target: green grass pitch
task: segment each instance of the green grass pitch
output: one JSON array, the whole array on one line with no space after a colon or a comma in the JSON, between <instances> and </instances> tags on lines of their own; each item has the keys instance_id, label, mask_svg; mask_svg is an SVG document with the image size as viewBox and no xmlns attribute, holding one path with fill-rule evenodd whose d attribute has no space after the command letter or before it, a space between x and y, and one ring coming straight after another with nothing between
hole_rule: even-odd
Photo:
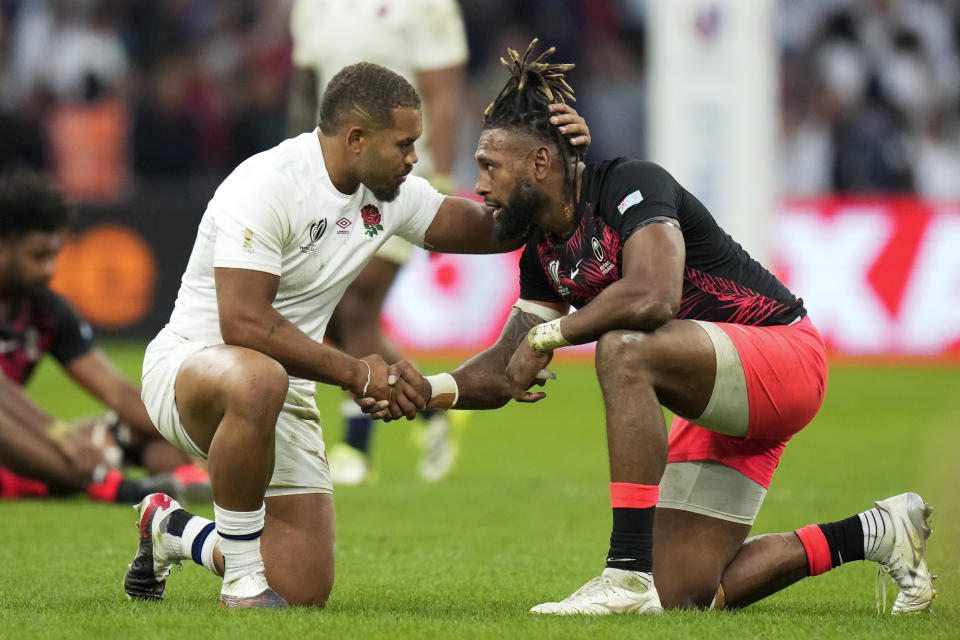
<instances>
[{"instance_id":1,"label":"green grass pitch","mask_svg":"<svg viewBox=\"0 0 960 640\"><path fill-rule=\"evenodd\" d=\"M326 610L226 611L217 608L218 581L192 563L170 575L164 603L130 603L122 593L121 580L136 547L133 510L85 500L0 502L0 638L457 638L839 638L960 637L960 489L956 460L960 442L960 368L833 367L826 403L818 418L790 444L753 531L782 531L852 515L877 499L914 489L935 506L928 556L940 595L929 614L900 618L877 614L874 607L875 565L861 561L801 583L740 612L670 612L658 619L623 616L596 618L540 618L525 613L531 605L567 595L601 570L609 533L606 455L599 390L590 365L560 362L546 399L537 407L514 405L499 411L469 413L459 465L444 482L428 485L416 477L416 423L381 424L375 443L376 483L338 490L337 582ZM48 363L39 373L29 392L59 417L75 417L100 410ZM324 388L319 398L329 441L340 438L339 391ZM107 344L108 351L125 373L137 380L142 344ZM427 372L439 371L453 363L421 362ZM212 506L195 509L212 518Z\"/></svg>"}]
</instances>

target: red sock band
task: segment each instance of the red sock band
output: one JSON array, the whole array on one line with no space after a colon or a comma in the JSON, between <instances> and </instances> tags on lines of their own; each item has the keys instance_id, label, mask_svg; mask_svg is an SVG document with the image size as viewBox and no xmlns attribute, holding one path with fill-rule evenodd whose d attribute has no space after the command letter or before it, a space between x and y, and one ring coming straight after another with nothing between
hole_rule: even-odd
<instances>
[{"instance_id":1,"label":"red sock band","mask_svg":"<svg viewBox=\"0 0 960 640\"><path fill-rule=\"evenodd\" d=\"M87 490L88 496L95 500L107 502L115 502L119 486L125 477L121 471L115 469L108 472L106 476L102 482L88 485Z\"/></svg>"},{"instance_id":2,"label":"red sock band","mask_svg":"<svg viewBox=\"0 0 960 640\"><path fill-rule=\"evenodd\" d=\"M795 531L803 546L807 555L810 576L815 576L827 572L832 568L831 555L827 539L818 525L809 525Z\"/></svg>"},{"instance_id":3,"label":"red sock band","mask_svg":"<svg viewBox=\"0 0 960 640\"><path fill-rule=\"evenodd\" d=\"M645 485L621 482L610 482L611 508L647 508L656 506L659 500L659 485Z\"/></svg>"}]
</instances>

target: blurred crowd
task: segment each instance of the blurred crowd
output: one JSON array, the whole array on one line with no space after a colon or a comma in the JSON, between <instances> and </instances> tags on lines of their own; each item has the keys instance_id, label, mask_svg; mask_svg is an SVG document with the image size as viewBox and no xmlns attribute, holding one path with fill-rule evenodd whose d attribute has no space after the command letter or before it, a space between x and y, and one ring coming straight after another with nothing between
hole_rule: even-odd
<instances>
[{"instance_id":1,"label":"blurred crowd","mask_svg":"<svg viewBox=\"0 0 960 640\"><path fill-rule=\"evenodd\" d=\"M0 0L0 167L19 162L50 169L73 196L95 200L121 199L140 179L223 176L242 159L281 140L286 134L286 102L290 69L289 0ZM929 198L960 199L960 3L943 0L777 0L776 27L782 56L781 129L781 191L786 195L806 196L834 192L871 193L916 193ZM461 133L457 178L465 188L473 184L472 153L481 112L504 81L497 61L506 46L523 46L533 34L558 47L557 59L578 63L571 79L594 134L593 158L622 154L645 155L645 43L647 0L461 0L470 49L466 125Z\"/></svg>"}]
</instances>

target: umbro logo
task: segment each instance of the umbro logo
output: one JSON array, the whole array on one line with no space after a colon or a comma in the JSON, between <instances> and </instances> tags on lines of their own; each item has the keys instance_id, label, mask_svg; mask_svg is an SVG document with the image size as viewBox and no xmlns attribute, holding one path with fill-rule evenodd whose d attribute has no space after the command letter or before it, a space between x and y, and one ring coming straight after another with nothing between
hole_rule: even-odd
<instances>
[{"instance_id":1,"label":"umbro logo","mask_svg":"<svg viewBox=\"0 0 960 640\"><path fill-rule=\"evenodd\" d=\"M345 217L342 217L335 223L338 228L337 235L346 235L350 233L350 229L353 224L351 220Z\"/></svg>"}]
</instances>

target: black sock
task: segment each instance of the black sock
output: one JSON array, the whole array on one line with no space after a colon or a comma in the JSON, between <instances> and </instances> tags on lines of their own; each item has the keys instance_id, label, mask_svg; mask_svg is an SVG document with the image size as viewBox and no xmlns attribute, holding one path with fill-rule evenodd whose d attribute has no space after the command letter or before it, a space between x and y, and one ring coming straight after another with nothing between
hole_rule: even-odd
<instances>
[{"instance_id":1,"label":"black sock","mask_svg":"<svg viewBox=\"0 0 960 640\"><path fill-rule=\"evenodd\" d=\"M610 548L606 562L607 567L636 571L651 572L653 567L652 560L653 529L655 506L646 508L613 508L613 527L610 540Z\"/></svg>"},{"instance_id":2,"label":"black sock","mask_svg":"<svg viewBox=\"0 0 960 640\"><path fill-rule=\"evenodd\" d=\"M171 534L177 536L182 537L187 523L194 515L182 509L176 509L169 516L166 523L166 531Z\"/></svg>"},{"instance_id":3,"label":"black sock","mask_svg":"<svg viewBox=\"0 0 960 640\"><path fill-rule=\"evenodd\" d=\"M370 437L373 428L372 421L368 416L364 415L352 416L347 419L346 431L344 441L348 445L364 453L369 453Z\"/></svg>"},{"instance_id":4,"label":"black sock","mask_svg":"<svg viewBox=\"0 0 960 640\"><path fill-rule=\"evenodd\" d=\"M827 541L831 555L831 562L833 569L847 562L864 559L864 537L862 525L858 514L842 520L818 525Z\"/></svg>"}]
</instances>

